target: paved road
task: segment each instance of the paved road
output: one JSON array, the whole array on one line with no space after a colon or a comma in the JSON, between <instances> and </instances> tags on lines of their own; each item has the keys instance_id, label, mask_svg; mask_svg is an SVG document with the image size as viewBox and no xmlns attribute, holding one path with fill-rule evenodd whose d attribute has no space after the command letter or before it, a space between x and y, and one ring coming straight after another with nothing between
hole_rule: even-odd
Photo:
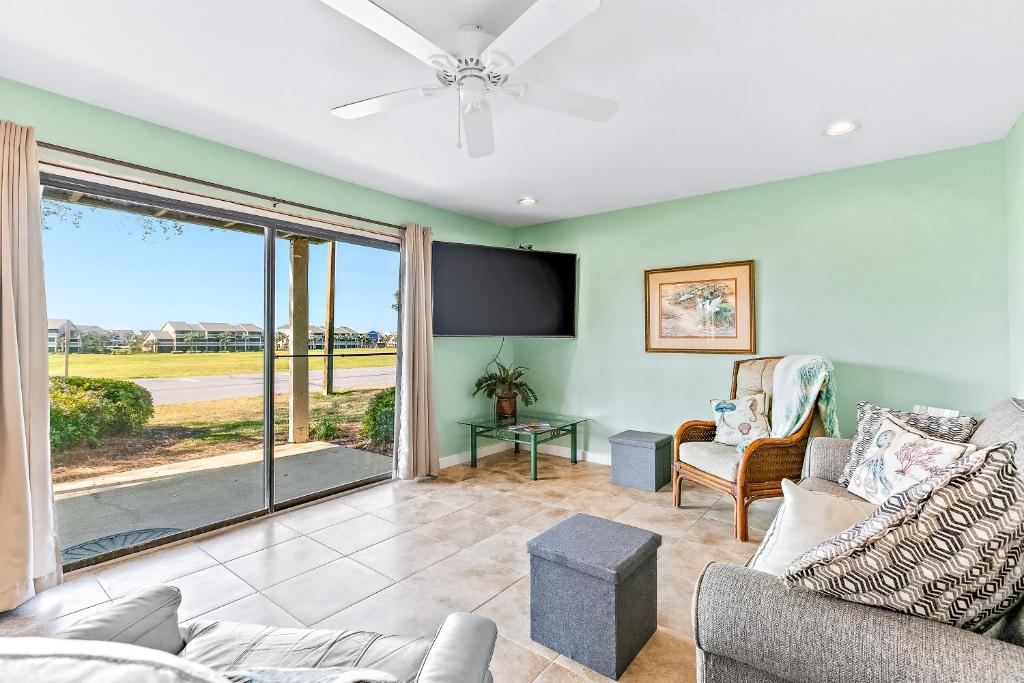
<instances>
[{"instance_id":1,"label":"paved road","mask_svg":"<svg viewBox=\"0 0 1024 683\"><path fill-rule=\"evenodd\" d=\"M155 405L162 405L259 396L263 394L263 377L261 373L231 375L149 379L133 380L150 391ZM368 386L389 386L395 383L396 366L339 369L334 372L336 390ZM288 372L278 372L275 376L275 393L287 393ZM310 390L322 391L323 371L310 371Z\"/></svg>"}]
</instances>

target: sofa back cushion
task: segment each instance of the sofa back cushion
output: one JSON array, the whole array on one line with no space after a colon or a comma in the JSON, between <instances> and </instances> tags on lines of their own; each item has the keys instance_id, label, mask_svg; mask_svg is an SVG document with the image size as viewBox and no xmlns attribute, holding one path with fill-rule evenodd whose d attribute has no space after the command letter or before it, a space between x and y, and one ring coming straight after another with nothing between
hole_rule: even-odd
<instances>
[{"instance_id":1,"label":"sofa back cushion","mask_svg":"<svg viewBox=\"0 0 1024 683\"><path fill-rule=\"evenodd\" d=\"M207 667L158 650L116 642L26 637L0 638L0 680L29 683L85 683L95 681L106 683L228 683L228 679Z\"/></svg>"},{"instance_id":2,"label":"sofa back cushion","mask_svg":"<svg viewBox=\"0 0 1024 683\"><path fill-rule=\"evenodd\" d=\"M187 644L180 654L184 658L198 662L219 671L226 671L268 667L299 668L361 667L385 671L402 681L413 680L431 645L431 639L406 636L383 636L373 632L294 628L282 628L252 624L226 622L192 621L186 629Z\"/></svg>"},{"instance_id":3,"label":"sofa back cushion","mask_svg":"<svg viewBox=\"0 0 1024 683\"><path fill-rule=\"evenodd\" d=\"M985 414L980 424L974 432L969 441L981 449L1005 441L1014 441L1018 446L1017 456L1019 460L1024 454L1024 408L1024 399L1016 398L1007 398L997 404Z\"/></svg>"}]
</instances>

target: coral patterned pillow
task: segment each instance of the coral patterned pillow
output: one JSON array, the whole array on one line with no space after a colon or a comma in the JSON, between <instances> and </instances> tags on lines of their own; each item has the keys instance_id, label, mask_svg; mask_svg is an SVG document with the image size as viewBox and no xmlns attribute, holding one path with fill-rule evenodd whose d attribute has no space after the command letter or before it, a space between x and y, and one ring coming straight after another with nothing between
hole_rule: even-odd
<instances>
[{"instance_id":1,"label":"coral patterned pillow","mask_svg":"<svg viewBox=\"0 0 1024 683\"><path fill-rule=\"evenodd\" d=\"M766 394L760 393L755 395L731 399L714 399L710 401L716 427L714 441L727 445L737 445L743 442L749 442L759 438L769 437L770 433L769 421L767 415L767 405Z\"/></svg>"},{"instance_id":2,"label":"coral patterned pillow","mask_svg":"<svg viewBox=\"0 0 1024 683\"><path fill-rule=\"evenodd\" d=\"M878 504L935 474L960 458L976 449L974 445L938 439L911 427L890 415L883 418L860 463L852 474L848 490L866 500Z\"/></svg>"}]
</instances>

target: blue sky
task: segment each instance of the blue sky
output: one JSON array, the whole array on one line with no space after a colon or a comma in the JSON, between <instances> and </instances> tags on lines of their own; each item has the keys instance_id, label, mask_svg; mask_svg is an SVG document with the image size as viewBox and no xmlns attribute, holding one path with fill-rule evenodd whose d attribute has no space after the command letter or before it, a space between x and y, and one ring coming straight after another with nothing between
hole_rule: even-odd
<instances>
[{"instance_id":1,"label":"blue sky","mask_svg":"<svg viewBox=\"0 0 1024 683\"><path fill-rule=\"evenodd\" d=\"M74 207L82 213L78 228L67 217L47 218L43 236L48 316L107 328L156 329L167 320L263 324L263 236L185 224L182 234L144 236L138 216L104 208ZM391 308L398 285L399 253L338 242L335 323L361 331L397 329L396 312ZM310 246L310 323L321 324L325 322L327 245ZM277 241L277 276L276 299L277 327L288 322L288 242Z\"/></svg>"}]
</instances>

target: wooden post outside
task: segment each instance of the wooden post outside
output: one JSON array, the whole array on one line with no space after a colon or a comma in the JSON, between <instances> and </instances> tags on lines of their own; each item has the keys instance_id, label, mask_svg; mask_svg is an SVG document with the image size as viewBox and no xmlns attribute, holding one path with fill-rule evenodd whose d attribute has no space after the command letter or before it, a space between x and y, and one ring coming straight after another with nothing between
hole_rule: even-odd
<instances>
[{"instance_id":1,"label":"wooden post outside","mask_svg":"<svg viewBox=\"0 0 1024 683\"><path fill-rule=\"evenodd\" d=\"M290 241L290 278L289 321L291 333L289 339L289 425L289 443L306 443L308 439L309 393L308 349L309 345L308 284L308 268L309 240L293 237Z\"/></svg>"},{"instance_id":2,"label":"wooden post outside","mask_svg":"<svg viewBox=\"0 0 1024 683\"><path fill-rule=\"evenodd\" d=\"M334 326L335 304L335 278L336 244L332 239L328 245L326 308L325 339L324 347L325 351L325 365L323 386L325 395L333 395L334 365Z\"/></svg>"}]
</instances>

